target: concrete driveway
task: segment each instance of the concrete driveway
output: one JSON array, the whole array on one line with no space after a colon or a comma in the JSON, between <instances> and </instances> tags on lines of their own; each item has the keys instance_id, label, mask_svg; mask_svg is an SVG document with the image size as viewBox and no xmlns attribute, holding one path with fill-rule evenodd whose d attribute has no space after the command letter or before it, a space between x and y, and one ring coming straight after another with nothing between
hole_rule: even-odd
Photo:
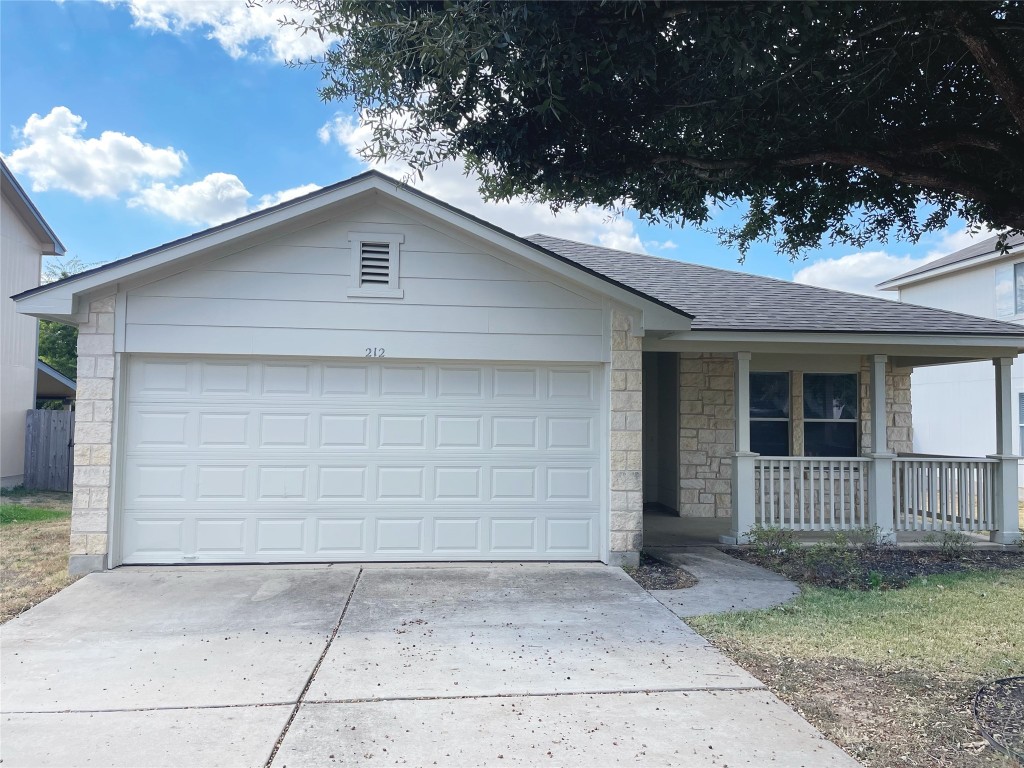
<instances>
[{"instance_id":1,"label":"concrete driveway","mask_svg":"<svg viewBox=\"0 0 1024 768\"><path fill-rule=\"evenodd\" d=\"M502 765L702 765L853 766L857 764L615 568L593 565L501 565L447 566L310 566L126 568L87 577L2 628L0 760L6 768L21 766L151 766Z\"/></svg>"}]
</instances>

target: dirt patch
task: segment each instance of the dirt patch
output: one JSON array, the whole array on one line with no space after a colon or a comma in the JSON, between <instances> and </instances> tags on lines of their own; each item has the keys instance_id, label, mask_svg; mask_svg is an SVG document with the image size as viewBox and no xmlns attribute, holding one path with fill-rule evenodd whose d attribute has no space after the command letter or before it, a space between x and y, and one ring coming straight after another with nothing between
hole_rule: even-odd
<instances>
[{"instance_id":1,"label":"dirt patch","mask_svg":"<svg viewBox=\"0 0 1024 768\"><path fill-rule=\"evenodd\" d=\"M1006 752L1024 764L1024 677L1019 676L997 680L989 683L979 689L974 702L974 715L979 728L988 740L993 742L998 750Z\"/></svg>"},{"instance_id":2,"label":"dirt patch","mask_svg":"<svg viewBox=\"0 0 1024 768\"><path fill-rule=\"evenodd\" d=\"M627 573L642 587L647 590L668 590L689 588L697 584L697 579L683 569L668 564L642 553L640 557L640 566L635 569L627 569Z\"/></svg>"},{"instance_id":3,"label":"dirt patch","mask_svg":"<svg viewBox=\"0 0 1024 768\"><path fill-rule=\"evenodd\" d=\"M754 548L723 548L729 555L780 573L795 581L820 586L861 589L905 587L916 577L961 572L1024 569L1024 551L969 549L951 556L935 548L907 549L874 546L856 547L818 545L814 547L797 547L784 551L773 552Z\"/></svg>"},{"instance_id":4,"label":"dirt patch","mask_svg":"<svg viewBox=\"0 0 1024 768\"><path fill-rule=\"evenodd\" d=\"M716 638L713 642L827 736L868 768L916 768L923 765L945 768L1012 768L1018 764L993 749L977 730L972 713L974 694L983 681L970 677L947 676L904 668L866 665L855 660L832 657L799 660L764 653L725 638Z\"/></svg>"},{"instance_id":5,"label":"dirt patch","mask_svg":"<svg viewBox=\"0 0 1024 768\"><path fill-rule=\"evenodd\" d=\"M0 532L0 623L5 622L35 605L65 587L73 581L68 575L68 545L70 533L70 518L62 520L4 525Z\"/></svg>"}]
</instances>

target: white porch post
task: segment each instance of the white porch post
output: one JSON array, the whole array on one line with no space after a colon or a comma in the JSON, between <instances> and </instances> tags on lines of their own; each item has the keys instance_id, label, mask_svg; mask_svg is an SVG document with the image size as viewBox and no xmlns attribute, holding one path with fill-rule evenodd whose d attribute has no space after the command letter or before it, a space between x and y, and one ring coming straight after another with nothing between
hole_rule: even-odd
<instances>
[{"instance_id":1,"label":"white porch post","mask_svg":"<svg viewBox=\"0 0 1024 768\"><path fill-rule=\"evenodd\" d=\"M1018 482L1017 477L1018 457L1013 455L1012 442L1013 416L1011 386L1011 373L1013 358L994 358L995 371L996 423L996 453L989 457L998 459L995 495L995 525L990 534L991 541L1003 544L1015 543L1020 537L1018 510Z\"/></svg>"},{"instance_id":2,"label":"white porch post","mask_svg":"<svg viewBox=\"0 0 1024 768\"><path fill-rule=\"evenodd\" d=\"M870 456L872 460L869 466L869 502L868 515L869 525L877 527L880 541L895 542L893 496L893 460L896 456L888 450L888 423L886 405L886 365L887 357L883 355L874 355L871 359L870 400L871 445L872 449Z\"/></svg>"},{"instance_id":3,"label":"white porch post","mask_svg":"<svg viewBox=\"0 0 1024 768\"><path fill-rule=\"evenodd\" d=\"M737 352L735 358L734 410L735 420L735 450L733 454L731 481L731 524L730 535L720 537L723 543L745 543L750 540L747 534L755 524L754 471L754 459L759 455L750 451L750 352Z\"/></svg>"}]
</instances>

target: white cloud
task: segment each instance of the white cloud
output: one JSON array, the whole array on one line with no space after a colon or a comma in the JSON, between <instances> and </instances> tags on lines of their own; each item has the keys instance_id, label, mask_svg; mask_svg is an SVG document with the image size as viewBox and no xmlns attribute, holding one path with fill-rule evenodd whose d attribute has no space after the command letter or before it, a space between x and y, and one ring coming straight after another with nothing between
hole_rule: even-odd
<instances>
[{"instance_id":1,"label":"white cloud","mask_svg":"<svg viewBox=\"0 0 1024 768\"><path fill-rule=\"evenodd\" d=\"M481 199L475 179L467 175L465 165L460 162L449 162L438 168L425 171L422 179L410 177L410 167L399 161L390 160L366 165L401 180L406 180L422 191L520 236L542 233L574 240L594 243L611 248L644 253L645 248L632 222L622 216L594 206L553 213L548 206L516 199L506 202L485 202ZM354 159L365 163L358 152L371 138L371 130L352 116L337 115L318 130L318 138L323 144L338 143Z\"/></svg>"},{"instance_id":2,"label":"white cloud","mask_svg":"<svg viewBox=\"0 0 1024 768\"><path fill-rule=\"evenodd\" d=\"M279 61L304 60L324 52L337 38L320 39L316 34L301 34L294 26L282 26L281 22L286 18L294 18L301 22L309 21L309 16L289 4L267 0L259 4L250 4L242 0L103 0L106 4L126 6L132 16L135 27L152 31L181 35L196 31L204 33L207 39L214 40L233 58L249 57L274 59Z\"/></svg>"},{"instance_id":3,"label":"white cloud","mask_svg":"<svg viewBox=\"0 0 1024 768\"><path fill-rule=\"evenodd\" d=\"M973 243L992 236L993 232L988 229L972 234L967 228L943 233L934 239L925 255L920 257L894 255L884 250L855 253L832 259L823 259L797 271L793 278L794 282L868 295L879 296L892 299L897 298L894 292L876 290L875 285L968 246Z\"/></svg>"},{"instance_id":4,"label":"white cloud","mask_svg":"<svg viewBox=\"0 0 1024 768\"><path fill-rule=\"evenodd\" d=\"M33 113L16 135L20 145L4 159L13 171L26 175L31 181L31 191L39 192L55 189L65 190L87 199L98 197L116 197L125 192L133 192L150 181L176 177L181 173L187 158L185 153L172 147L158 148L120 132L105 131L97 138L87 138L83 135L87 125L85 120L64 106L56 106L45 117Z\"/></svg>"},{"instance_id":5,"label":"white cloud","mask_svg":"<svg viewBox=\"0 0 1024 768\"><path fill-rule=\"evenodd\" d=\"M128 207L140 207L192 225L212 226L276 205L317 190L321 186L314 184L308 184L261 196L255 205L250 206L248 202L252 195L236 175L224 173L211 173L199 181L189 184L170 186L161 183L155 184L128 200Z\"/></svg>"},{"instance_id":6,"label":"white cloud","mask_svg":"<svg viewBox=\"0 0 1024 768\"><path fill-rule=\"evenodd\" d=\"M660 241L653 240L649 241L645 241L645 245L650 249L659 250L675 250L678 246L674 241L670 240Z\"/></svg>"},{"instance_id":7,"label":"white cloud","mask_svg":"<svg viewBox=\"0 0 1024 768\"><path fill-rule=\"evenodd\" d=\"M871 251L851 254L833 259L824 259L801 269L794 274L793 282L868 295L895 298L893 293L876 290L874 286L878 283L915 268L929 260L927 257L918 259L907 256L894 256L884 251Z\"/></svg>"},{"instance_id":8,"label":"white cloud","mask_svg":"<svg viewBox=\"0 0 1024 768\"><path fill-rule=\"evenodd\" d=\"M276 193L261 196L255 210L261 210L313 192L321 188L321 186L316 184L306 184L300 186L280 191Z\"/></svg>"},{"instance_id":9,"label":"white cloud","mask_svg":"<svg viewBox=\"0 0 1024 768\"><path fill-rule=\"evenodd\" d=\"M193 225L213 225L239 217L249 212L247 201L252 195L236 175L224 173L211 173L199 181L189 184L170 186L160 183L155 184L128 200L128 207L141 207Z\"/></svg>"}]
</instances>

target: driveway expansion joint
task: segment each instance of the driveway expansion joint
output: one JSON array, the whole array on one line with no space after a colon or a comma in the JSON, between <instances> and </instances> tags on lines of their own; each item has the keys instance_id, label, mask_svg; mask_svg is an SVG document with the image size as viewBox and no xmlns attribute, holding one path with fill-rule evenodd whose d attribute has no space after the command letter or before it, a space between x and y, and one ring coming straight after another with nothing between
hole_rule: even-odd
<instances>
[{"instance_id":1,"label":"driveway expansion joint","mask_svg":"<svg viewBox=\"0 0 1024 768\"><path fill-rule=\"evenodd\" d=\"M364 568L360 567L353 582L338 619L326 641L325 645L304 686L295 702L291 713L275 743L271 752L265 763L263 768L270 768L291 726L294 721L315 678L323 662L341 627L363 572Z\"/></svg>"},{"instance_id":2,"label":"driveway expansion joint","mask_svg":"<svg viewBox=\"0 0 1024 768\"><path fill-rule=\"evenodd\" d=\"M294 706L296 702L288 699L288 701L248 703L196 705L192 706L165 706L122 708L73 709L53 710L0 710L0 716L7 715L51 715L84 714L124 713L139 712L164 712L202 710L238 709L289 706Z\"/></svg>"},{"instance_id":3,"label":"driveway expansion joint","mask_svg":"<svg viewBox=\"0 0 1024 768\"><path fill-rule=\"evenodd\" d=\"M663 693L706 693L729 692L761 692L768 689L762 684L751 686L725 686L677 687L634 689L599 690L551 692L517 692L486 694L447 695L368 698L306 700L301 703L308 705L351 704L374 703L397 701L445 701L520 698L544 698L551 697L645 695Z\"/></svg>"}]
</instances>

